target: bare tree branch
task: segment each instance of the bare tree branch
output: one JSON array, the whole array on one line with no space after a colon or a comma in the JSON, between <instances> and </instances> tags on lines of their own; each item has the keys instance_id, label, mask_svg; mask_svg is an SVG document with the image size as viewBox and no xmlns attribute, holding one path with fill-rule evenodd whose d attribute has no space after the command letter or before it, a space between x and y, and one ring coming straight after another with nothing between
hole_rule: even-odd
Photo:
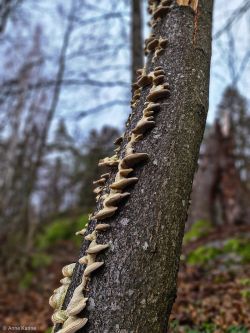
<instances>
[{"instance_id":1,"label":"bare tree branch","mask_svg":"<svg viewBox=\"0 0 250 333\"><path fill-rule=\"evenodd\" d=\"M242 6L237 8L232 14L227 21L224 26L220 29L214 34L213 39L217 39L218 38L224 33L238 20L249 10L250 6L250 2L249 0L245 0L245 1Z\"/></svg>"}]
</instances>

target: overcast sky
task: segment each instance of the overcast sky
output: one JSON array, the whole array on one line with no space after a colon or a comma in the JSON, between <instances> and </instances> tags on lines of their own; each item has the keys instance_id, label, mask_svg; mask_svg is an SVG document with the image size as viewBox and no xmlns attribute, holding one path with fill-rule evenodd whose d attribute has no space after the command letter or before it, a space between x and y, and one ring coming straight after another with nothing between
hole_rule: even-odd
<instances>
[{"instance_id":1,"label":"overcast sky","mask_svg":"<svg viewBox=\"0 0 250 333\"><path fill-rule=\"evenodd\" d=\"M64 118L72 132L87 132L93 128L100 128L104 125L118 126L122 128L130 111L129 103L130 93L130 60L129 31L130 23L129 0L112 1L108 0L88 0L78 2L80 6L76 14L78 19L84 21L84 25L80 22L75 24L70 40L70 46L67 53L65 79L85 80L86 78L100 82L114 82L118 80L121 84L109 87L100 87L87 84L80 84L76 86L66 86L62 89L54 123L52 127L52 133L59 119ZM22 3L22 18L27 21L25 26L22 21L18 27L16 21L8 23L6 31L12 38L31 34L31 30L38 24L42 27L43 37L43 51L46 56L45 67L43 71L48 77L53 78L57 72L56 62L60 49L67 21L66 19L71 1L53 0L45 0L39 1L27 0ZM220 38L215 39L213 43L213 52L211 68L210 93L210 107L208 117L208 122L212 122L215 116L216 108L221 99L224 90L232 81L232 67L237 73L245 56L250 50L250 10L239 20L235 20L231 29L234 42L234 50L229 51L229 39L227 34L223 34ZM235 10L248 0L215 0L213 30L214 35L222 28ZM248 63L238 84L239 89L243 95L248 96L250 63ZM25 51L28 47L26 40L24 45L20 45L20 53L13 49L7 52L7 58L13 58L17 63L25 60ZM92 116L77 118L78 113L94 110L105 103L109 105L100 112L93 112ZM86 23L90 19L111 13L117 13L113 18ZM5 63L3 60L0 64L0 71L2 66L3 80L10 76L15 77L15 71L9 72L5 70ZM5 49L3 44L0 48L0 53L5 60L4 55ZM229 55L233 56L230 63ZM87 4L87 9L81 4ZM148 18L144 20L145 25Z\"/></svg>"}]
</instances>

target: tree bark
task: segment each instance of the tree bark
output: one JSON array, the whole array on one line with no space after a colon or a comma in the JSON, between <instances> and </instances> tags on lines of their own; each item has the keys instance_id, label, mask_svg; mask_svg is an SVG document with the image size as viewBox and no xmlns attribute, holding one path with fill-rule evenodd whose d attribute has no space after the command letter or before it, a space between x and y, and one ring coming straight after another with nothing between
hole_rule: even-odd
<instances>
[{"instance_id":1,"label":"tree bark","mask_svg":"<svg viewBox=\"0 0 250 333\"><path fill-rule=\"evenodd\" d=\"M145 135L142 140L134 144L135 151L149 154L149 161L135 168L133 176L138 177L138 181L134 187L129 187L130 196L112 217L105 219L103 223L109 223L111 227L107 232L98 233L97 242L103 244L110 243L110 248L97 256L97 261L104 261L105 265L93 274L84 295L88 299L87 306L79 316L88 319L88 323L78 332L95 333L131 332L160 333L167 331L168 320L176 294L176 282L183 235L193 177L196 168L200 144L203 136L208 106L209 69L210 65L211 43L212 0L200 0L198 10L194 12L189 6L181 6L174 4L170 11L157 21L153 32L157 38L166 38L168 43L164 52L153 61L153 52L149 53L146 72L150 72L161 65L165 72L165 81L170 84L171 97L160 100L160 109L155 118L155 127ZM124 141L118 154L120 158L124 156L131 131L141 118L150 87L142 88L139 101L127 123ZM74 291L81 281L85 267L77 262L64 303L63 310L67 307ZM91 219L86 234L92 233L97 223L96 219ZM84 256L89 245L89 241L84 240L79 257ZM113 182L117 170L113 170L107 186ZM95 214L103 207L99 200Z\"/></svg>"},{"instance_id":2,"label":"tree bark","mask_svg":"<svg viewBox=\"0 0 250 333\"><path fill-rule=\"evenodd\" d=\"M141 4L141 0L132 0L131 19L132 19L131 30L131 46L132 50L131 54L132 58L131 60L132 64L132 82L135 82L136 78L136 70L142 67L143 65L143 22Z\"/></svg>"}]
</instances>

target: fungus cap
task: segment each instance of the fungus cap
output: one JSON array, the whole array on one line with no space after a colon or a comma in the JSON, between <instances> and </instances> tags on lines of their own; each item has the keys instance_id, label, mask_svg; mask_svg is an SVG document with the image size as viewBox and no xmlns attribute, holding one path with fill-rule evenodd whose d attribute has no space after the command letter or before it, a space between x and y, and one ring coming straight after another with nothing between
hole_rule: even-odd
<instances>
[{"instance_id":1,"label":"fungus cap","mask_svg":"<svg viewBox=\"0 0 250 333\"><path fill-rule=\"evenodd\" d=\"M122 200L128 197L129 195L130 197L130 193L128 192L124 192L126 193L116 193L109 196L105 201L105 205L108 206L113 206L117 204Z\"/></svg>"},{"instance_id":2,"label":"fungus cap","mask_svg":"<svg viewBox=\"0 0 250 333\"><path fill-rule=\"evenodd\" d=\"M149 156L147 153L133 153L128 155L123 158L123 161L127 166L132 167L147 160L148 160Z\"/></svg>"},{"instance_id":3,"label":"fungus cap","mask_svg":"<svg viewBox=\"0 0 250 333\"><path fill-rule=\"evenodd\" d=\"M102 266L103 266L104 262L95 262L91 264L86 267L86 269L85 269L83 274L85 275L83 276L88 276L93 272L98 269Z\"/></svg>"},{"instance_id":4,"label":"fungus cap","mask_svg":"<svg viewBox=\"0 0 250 333\"><path fill-rule=\"evenodd\" d=\"M91 246L88 248L86 252L89 254L96 254L100 252L105 250L105 249L109 248L109 244L96 244L98 245Z\"/></svg>"},{"instance_id":5,"label":"fungus cap","mask_svg":"<svg viewBox=\"0 0 250 333\"><path fill-rule=\"evenodd\" d=\"M63 328L57 332L60 333L74 333L78 331L80 329L85 326L88 320L87 318L83 318L69 317L64 323Z\"/></svg>"},{"instance_id":6,"label":"fungus cap","mask_svg":"<svg viewBox=\"0 0 250 333\"><path fill-rule=\"evenodd\" d=\"M95 219L100 220L107 218L112 216L118 208L119 207L106 207L104 208L98 212L97 213L94 217Z\"/></svg>"},{"instance_id":7,"label":"fungus cap","mask_svg":"<svg viewBox=\"0 0 250 333\"><path fill-rule=\"evenodd\" d=\"M53 324L58 324L62 323L61 324L65 322L68 317L68 316L65 310L58 310L54 312L51 318Z\"/></svg>"},{"instance_id":8,"label":"fungus cap","mask_svg":"<svg viewBox=\"0 0 250 333\"><path fill-rule=\"evenodd\" d=\"M135 184L138 180L138 178L136 177L133 177L129 178L125 178L117 181L111 184L110 187L111 189L120 190L121 190L127 187L128 186Z\"/></svg>"},{"instance_id":9,"label":"fungus cap","mask_svg":"<svg viewBox=\"0 0 250 333\"><path fill-rule=\"evenodd\" d=\"M71 277L73 273L73 271L75 267L76 263L72 263L68 265L67 265L62 268L62 273L64 277Z\"/></svg>"},{"instance_id":10,"label":"fungus cap","mask_svg":"<svg viewBox=\"0 0 250 333\"><path fill-rule=\"evenodd\" d=\"M110 228L110 224L97 224L95 228L96 231L105 231Z\"/></svg>"},{"instance_id":11,"label":"fungus cap","mask_svg":"<svg viewBox=\"0 0 250 333\"><path fill-rule=\"evenodd\" d=\"M74 316L78 314L86 307L86 303L88 299L89 298L83 298L80 300L75 304L71 307L67 308L67 312L69 316Z\"/></svg>"}]
</instances>

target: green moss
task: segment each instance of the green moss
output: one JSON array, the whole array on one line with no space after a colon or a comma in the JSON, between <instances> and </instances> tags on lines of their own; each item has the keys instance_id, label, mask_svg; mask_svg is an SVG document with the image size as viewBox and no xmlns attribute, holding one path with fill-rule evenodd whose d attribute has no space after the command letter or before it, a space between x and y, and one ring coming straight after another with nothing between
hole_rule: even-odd
<instances>
[{"instance_id":1,"label":"green moss","mask_svg":"<svg viewBox=\"0 0 250 333\"><path fill-rule=\"evenodd\" d=\"M53 328L51 327L52 328L48 328L44 333L52 333Z\"/></svg>"},{"instance_id":2,"label":"green moss","mask_svg":"<svg viewBox=\"0 0 250 333\"><path fill-rule=\"evenodd\" d=\"M250 243L249 239L237 238L233 239L231 239L227 241L224 247L224 252L227 253L234 253L238 255L242 258L242 262L245 263L246 263L250 262Z\"/></svg>"},{"instance_id":3,"label":"green moss","mask_svg":"<svg viewBox=\"0 0 250 333\"><path fill-rule=\"evenodd\" d=\"M21 289L25 289L29 288L30 284L31 285L34 275L34 273L30 271L27 271L22 277L20 281L19 282L19 288Z\"/></svg>"},{"instance_id":4,"label":"green moss","mask_svg":"<svg viewBox=\"0 0 250 333\"><path fill-rule=\"evenodd\" d=\"M196 265L198 264L202 265L205 264L211 260L215 259L218 255L222 254L222 252L220 249L210 246L212 247L205 246L201 246L196 249L188 254L187 261L190 264Z\"/></svg>"},{"instance_id":5,"label":"green moss","mask_svg":"<svg viewBox=\"0 0 250 333\"><path fill-rule=\"evenodd\" d=\"M182 329L181 331L187 333L213 333L218 329L217 325L214 324L209 322L206 322L202 324L198 327L180 326L178 321L176 320L169 324L171 329L170 332L172 333L176 333L180 331L180 328ZM248 331L246 327L242 326L231 326L226 329L225 328L225 333L247 333Z\"/></svg>"},{"instance_id":6,"label":"green moss","mask_svg":"<svg viewBox=\"0 0 250 333\"><path fill-rule=\"evenodd\" d=\"M249 301L250 299L250 289L243 289L245 290L241 290L240 293L243 298Z\"/></svg>"},{"instance_id":7,"label":"green moss","mask_svg":"<svg viewBox=\"0 0 250 333\"><path fill-rule=\"evenodd\" d=\"M229 327L226 331L226 333L248 333L248 329L246 327L240 326L233 326Z\"/></svg>"},{"instance_id":8,"label":"green moss","mask_svg":"<svg viewBox=\"0 0 250 333\"><path fill-rule=\"evenodd\" d=\"M184 241L183 239L184 244L186 244L190 242L198 239L202 237L207 235L210 232L212 228L210 222L209 222L205 220L199 220L195 222L194 222L189 231L188 230L184 236Z\"/></svg>"},{"instance_id":9,"label":"green moss","mask_svg":"<svg viewBox=\"0 0 250 333\"><path fill-rule=\"evenodd\" d=\"M48 266L52 261L52 260L51 256L42 252L37 253L33 254L31 260L31 264L32 268L36 269L42 267Z\"/></svg>"},{"instance_id":10,"label":"green moss","mask_svg":"<svg viewBox=\"0 0 250 333\"><path fill-rule=\"evenodd\" d=\"M66 218L61 218L55 220L45 227L43 231L39 234L36 241L37 245L36 248L41 250L42 249L46 249L53 245L57 242L61 240L73 240L77 245L80 244L81 240L80 238L75 236L75 232L81 229L85 226L88 221L88 215L82 215L79 217L74 219Z\"/></svg>"},{"instance_id":11,"label":"green moss","mask_svg":"<svg viewBox=\"0 0 250 333\"><path fill-rule=\"evenodd\" d=\"M205 264L214 259L218 256L228 254L233 254L237 255L242 263L250 263L250 242L248 239L238 238L230 239L220 248L212 246L205 245L197 248L189 253L187 257L187 262L191 264L197 265L201 265Z\"/></svg>"},{"instance_id":12,"label":"green moss","mask_svg":"<svg viewBox=\"0 0 250 333\"><path fill-rule=\"evenodd\" d=\"M243 278L245 279L240 279L239 282L242 286L250 286L250 278Z\"/></svg>"}]
</instances>

